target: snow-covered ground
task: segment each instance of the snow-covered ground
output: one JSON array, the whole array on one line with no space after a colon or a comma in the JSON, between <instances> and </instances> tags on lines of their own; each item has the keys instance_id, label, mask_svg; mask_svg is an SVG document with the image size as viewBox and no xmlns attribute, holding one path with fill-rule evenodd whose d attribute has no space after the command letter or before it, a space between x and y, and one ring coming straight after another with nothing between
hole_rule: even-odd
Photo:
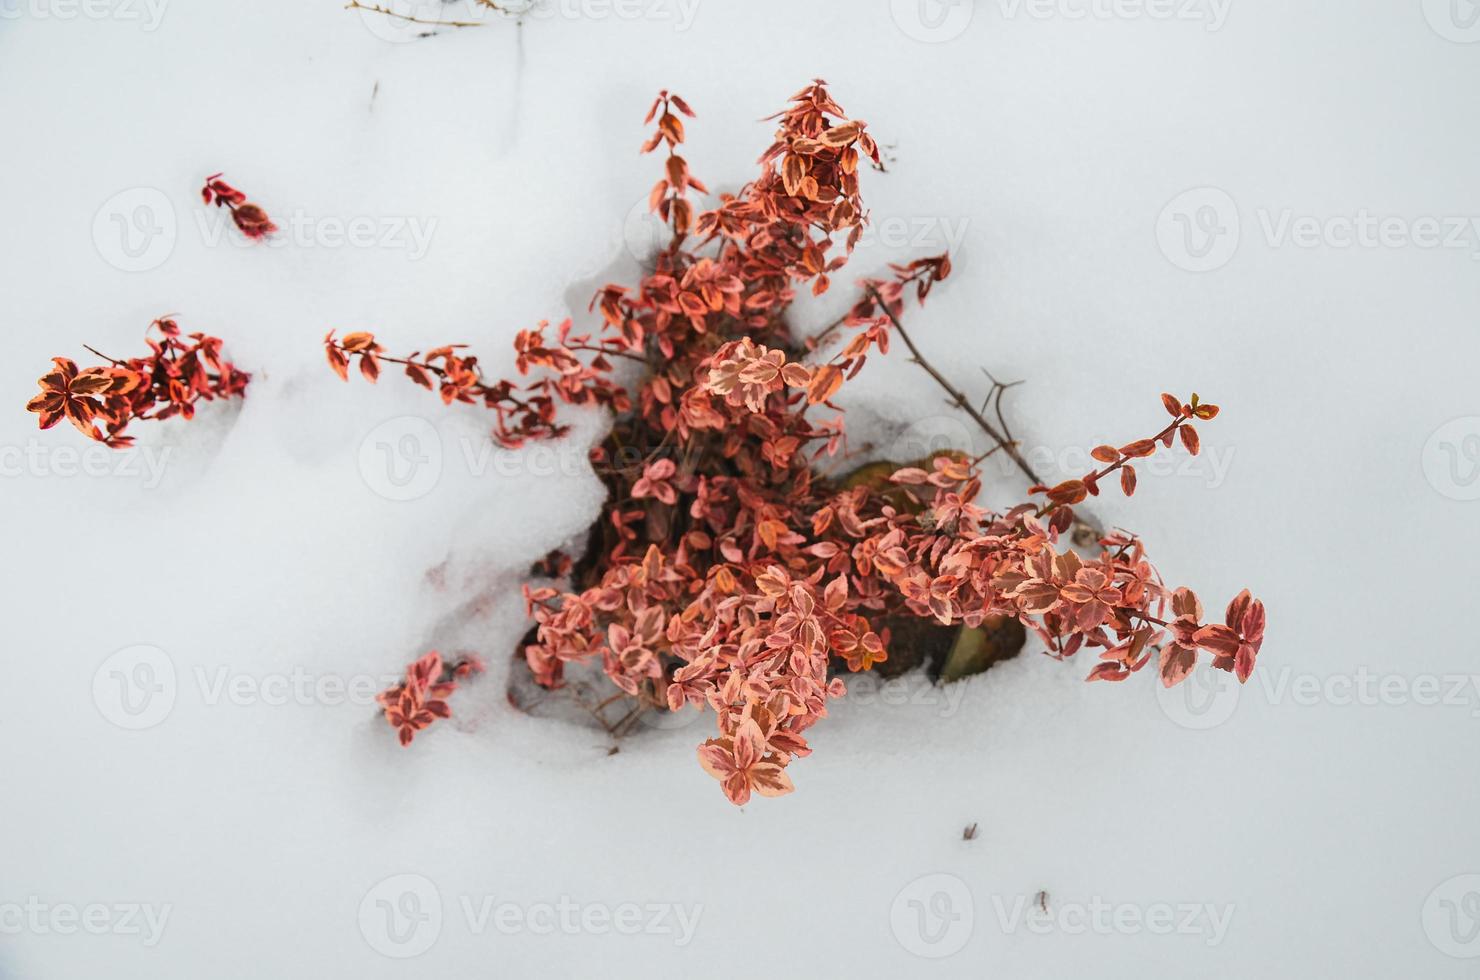
<instances>
[{"instance_id":1,"label":"snow-covered ground","mask_svg":"<svg viewBox=\"0 0 1480 980\"><path fill-rule=\"evenodd\" d=\"M329 0L0 0L0 90L5 91L0 286L7 350L0 372L5 703L0 715L0 978L245 977L1456 977L1473 975L1480 952L1480 671L1471 611L1480 551L1480 188L1475 179L1480 10L1467 0L831 0L556 0L538 16L423 38ZM1018 432L1046 470L1081 471L1088 448L1159 425L1159 391L1196 392L1224 406L1199 460L1145 476L1135 499L1098 501L1100 519L1142 531L1164 572L1218 604L1246 584L1268 603L1271 624L1257 676L1240 692L1203 679L1167 698L1148 673L1123 686L1082 684L1087 667L1027 655L946 692L915 680L855 695L820 726L791 796L734 809L693 759L710 722L641 730L615 753L595 730L519 715L504 702L504 667L454 696L454 717L402 751L367 696L424 649L476 649L500 666L525 627L517 587L527 563L582 529L601 502L578 448L495 455L478 412L448 411L406 383L341 385L322 362L327 329L373 329L399 350L467 340L496 368L511 364L515 330L584 310L594 285L632 277L648 233L636 208L657 172L637 151L648 100L670 86L696 107L687 157L714 189L738 186L771 133L759 120L816 75L888 145L892 163L864 185L878 228L853 270L954 247L958 271L912 319L922 343L962 385L1023 377L1010 405ZM23 407L51 355L137 351L149 320L165 312L219 337L254 380L244 403L184 425L140 426L138 450L112 455L65 428L39 434ZM896 358L872 364L852 389L850 422L894 440L970 437L918 370ZM275 247L248 247L195 197L202 177L222 169L285 228ZM1006 473L987 492L1000 504L1023 488ZM434 11L455 20L485 16L461 0Z\"/></svg>"}]
</instances>

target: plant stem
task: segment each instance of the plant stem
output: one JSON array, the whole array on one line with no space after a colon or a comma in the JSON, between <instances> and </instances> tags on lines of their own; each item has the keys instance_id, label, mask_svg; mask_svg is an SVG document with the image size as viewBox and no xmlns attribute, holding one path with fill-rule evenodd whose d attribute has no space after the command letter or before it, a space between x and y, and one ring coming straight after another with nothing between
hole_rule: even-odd
<instances>
[{"instance_id":1,"label":"plant stem","mask_svg":"<svg viewBox=\"0 0 1480 980\"><path fill-rule=\"evenodd\" d=\"M895 330L910 352L914 361L926 371L946 392L961 410L965 412L978 426L1004 450L1022 472L1036 485L1043 482L1023 458L1013 442L1002 433L974 407L970 400L935 368L923 355L899 319L894 315L875 288L870 285L868 293L890 321Z\"/></svg>"},{"instance_id":2,"label":"plant stem","mask_svg":"<svg viewBox=\"0 0 1480 980\"><path fill-rule=\"evenodd\" d=\"M124 365L126 362L105 355L88 345L84 344L84 348L95 355L115 365Z\"/></svg>"},{"instance_id":3,"label":"plant stem","mask_svg":"<svg viewBox=\"0 0 1480 980\"><path fill-rule=\"evenodd\" d=\"M349 0L344 9L364 10L381 14L404 21L432 26L442 26L458 28L483 26L481 22L475 21L458 21L430 20L400 13L373 3L362 3L357 0Z\"/></svg>"}]
</instances>

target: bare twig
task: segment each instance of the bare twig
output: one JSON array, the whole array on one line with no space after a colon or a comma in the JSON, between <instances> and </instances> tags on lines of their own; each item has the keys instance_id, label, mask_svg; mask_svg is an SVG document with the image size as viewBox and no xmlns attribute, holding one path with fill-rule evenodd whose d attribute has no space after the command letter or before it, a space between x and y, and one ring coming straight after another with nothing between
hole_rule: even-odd
<instances>
[{"instance_id":1,"label":"bare twig","mask_svg":"<svg viewBox=\"0 0 1480 980\"><path fill-rule=\"evenodd\" d=\"M425 19L397 12L374 3L362 3L358 0L350 0L344 8L373 12L407 22L433 26L460 28L483 26L481 21L458 21Z\"/></svg>"},{"instance_id":2,"label":"bare twig","mask_svg":"<svg viewBox=\"0 0 1480 980\"><path fill-rule=\"evenodd\" d=\"M807 339L806 343L809 350L815 351L820 348L830 340L832 336L847 320L851 313L845 313L832 322L816 335Z\"/></svg>"}]
</instances>

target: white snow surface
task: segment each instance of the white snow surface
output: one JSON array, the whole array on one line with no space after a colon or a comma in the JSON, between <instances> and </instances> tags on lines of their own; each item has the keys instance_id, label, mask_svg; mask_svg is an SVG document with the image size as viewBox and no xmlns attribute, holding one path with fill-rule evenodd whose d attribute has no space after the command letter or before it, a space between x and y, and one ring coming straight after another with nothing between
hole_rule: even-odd
<instances>
[{"instance_id":1,"label":"white snow surface","mask_svg":"<svg viewBox=\"0 0 1480 980\"><path fill-rule=\"evenodd\" d=\"M1472 608L1480 543L1477 238L1467 216L1480 215L1474 112L1480 56L1462 7L1412 0L1244 0L1158 4L982 0L973 7L878 0L575 0L519 24L457 2L429 12L490 22L421 39L329 0L2 0L0 90L5 91L0 292L8 342L0 370L5 709L0 714L0 978L454 977L1466 977L1480 954L1480 698ZM638 731L613 756L599 731L517 713L505 701L506 659L527 626L517 589L531 560L578 535L600 508L602 488L578 460L604 422L587 415L561 450L492 456L479 410L450 410L400 377L342 385L322 362L326 330L372 329L398 351L468 341L497 375L520 328L585 312L593 288L637 275L643 201L660 165L636 153L651 96L669 86L696 107L685 155L716 191L746 181L787 96L819 75L889 149L888 173L864 176L878 232L848 270L857 276L955 244L956 272L909 321L923 346L962 386L984 391L979 366L1022 384L1007 402L1016 433L1059 476L1083 470L1088 448L1160 427L1163 389L1222 404L1201 459L1093 503L1098 518L1139 530L1168 579L1196 587L1214 611L1246 584L1268 604L1270 625L1258 673L1240 693L1205 677L1168 699L1149 671L1120 686L1083 684L1089 664L1027 655L944 692L917 678L840 703L791 770L798 792L732 808L693 757L711 721ZM254 376L246 400L186 424L138 425L139 449L110 456L65 426L41 434L23 408L51 355L134 354L149 320L163 313L226 340L230 357ZM845 395L857 442L972 437L899 350L870 364ZM453 696L453 715L403 751L364 694L429 648L479 651L494 669ZM196 196L203 176L221 170L287 228L274 246L245 247ZM1397 219L1386 240L1342 245L1341 218ZM1467 247L1424 246L1423 218L1465 230ZM798 318L820 324L851 296L848 277ZM1314 243L1298 244L1282 219L1326 222ZM1008 504L1024 484L1003 471L986 494Z\"/></svg>"}]
</instances>

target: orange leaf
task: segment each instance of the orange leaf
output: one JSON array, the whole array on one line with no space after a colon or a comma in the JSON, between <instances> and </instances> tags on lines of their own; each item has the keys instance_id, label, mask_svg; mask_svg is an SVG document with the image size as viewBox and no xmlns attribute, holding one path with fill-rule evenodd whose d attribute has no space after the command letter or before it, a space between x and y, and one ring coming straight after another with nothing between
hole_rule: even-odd
<instances>
[{"instance_id":1,"label":"orange leaf","mask_svg":"<svg viewBox=\"0 0 1480 980\"><path fill-rule=\"evenodd\" d=\"M1075 479L1063 482L1047 491L1049 499L1055 503L1069 505L1076 504L1084 500L1088 492L1082 480Z\"/></svg>"},{"instance_id":2,"label":"orange leaf","mask_svg":"<svg viewBox=\"0 0 1480 980\"><path fill-rule=\"evenodd\" d=\"M1138 458L1152 455L1155 451L1155 441L1150 439L1141 439L1122 447L1120 452L1127 457Z\"/></svg>"},{"instance_id":3,"label":"orange leaf","mask_svg":"<svg viewBox=\"0 0 1480 980\"><path fill-rule=\"evenodd\" d=\"M788 195L795 196L799 190L806 172L804 163L801 157L794 155L788 155L783 162L782 173L783 184Z\"/></svg>"},{"instance_id":4,"label":"orange leaf","mask_svg":"<svg viewBox=\"0 0 1480 980\"><path fill-rule=\"evenodd\" d=\"M347 381L348 377L347 369L348 365L348 360L338 348L329 345L326 349L326 355L329 365L341 379Z\"/></svg>"},{"instance_id":5,"label":"orange leaf","mask_svg":"<svg viewBox=\"0 0 1480 980\"><path fill-rule=\"evenodd\" d=\"M817 404L827 401L840 387L843 381L843 374L840 368L834 365L825 365L816 371L808 388L808 399L810 404Z\"/></svg>"},{"instance_id":6,"label":"orange leaf","mask_svg":"<svg viewBox=\"0 0 1480 980\"><path fill-rule=\"evenodd\" d=\"M783 368L781 373L784 381L788 386L799 388L808 386L811 379L811 372L804 366L797 363L788 363Z\"/></svg>"}]
</instances>

